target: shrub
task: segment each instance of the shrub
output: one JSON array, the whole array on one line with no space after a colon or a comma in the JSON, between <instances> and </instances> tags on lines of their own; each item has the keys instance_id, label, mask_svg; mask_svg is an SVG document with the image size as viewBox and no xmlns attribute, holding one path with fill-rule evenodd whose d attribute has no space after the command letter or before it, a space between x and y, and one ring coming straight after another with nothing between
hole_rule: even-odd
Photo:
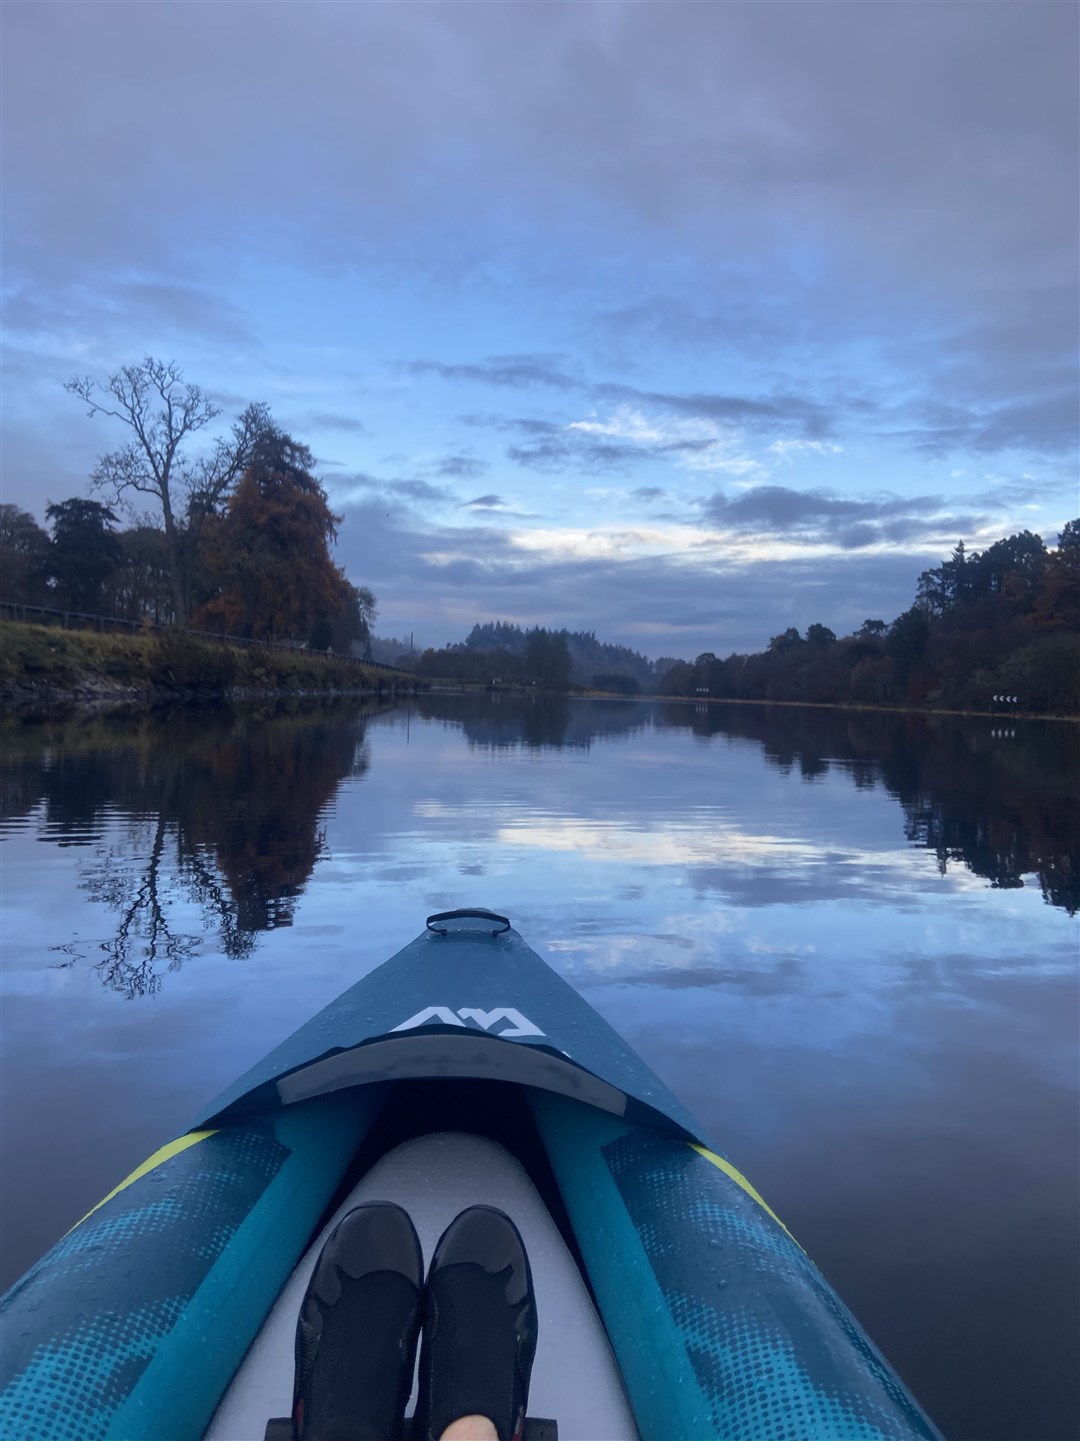
<instances>
[{"instance_id":1,"label":"shrub","mask_svg":"<svg viewBox=\"0 0 1080 1441\"><path fill-rule=\"evenodd\" d=\"M170 688L219 691L227 689L233 682L237 668L235 652L229 647L199 640L178 629L168 629L155 639L151 647L148 666L149 679L156 685Z\"/></svg>"}]
</instances>

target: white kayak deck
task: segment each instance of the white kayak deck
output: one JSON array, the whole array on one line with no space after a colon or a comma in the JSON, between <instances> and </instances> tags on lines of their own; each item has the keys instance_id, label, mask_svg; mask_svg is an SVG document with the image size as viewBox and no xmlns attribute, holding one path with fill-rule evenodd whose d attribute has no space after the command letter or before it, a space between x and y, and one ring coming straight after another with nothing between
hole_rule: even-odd
<instances>
[{"instance_id":1,"label":"white kayak deck","mask_svg":"<svg viewBox=\"0 0 1080 1441\"><path fill-rule=\"evenodd\" d=\"M522 1234L532 1267L539 1320L539 1338L530 1391L529 1412L558 1421L560 1441L637 1441L637 1431L607 1338L576 1264L544 1204L523 1168L504 1148L485 1138L461 1133L435 1133L407 1141L380 1159L347 1197L292 1274L227 1391L205 1435L207 1441L262 1441L267 1418L288 1416L291 1410L296 1319L309 1278L326 1235L345 1213L363 1200L391 1200L405 1207L416 1227L427 1264L444 1229L466 1206L481 1203L498 1206L512 1218ZM416 1386L406 1412L413 1414Z\"/></svg>"}]
</instances>

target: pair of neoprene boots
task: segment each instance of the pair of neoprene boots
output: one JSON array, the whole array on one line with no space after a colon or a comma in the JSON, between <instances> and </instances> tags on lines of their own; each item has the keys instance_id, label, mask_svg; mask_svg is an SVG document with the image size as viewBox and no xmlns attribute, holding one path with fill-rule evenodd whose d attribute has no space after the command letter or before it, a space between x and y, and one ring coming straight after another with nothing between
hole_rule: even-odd
<instances>
[{"instance_id":1,"label":"pair of neoprene boots","mask_svg":"<svg viewBox=\"0 0 1080 1441\"><path fill-rule=\"evenodd\" d=\"M414 1441L437 1441L451 1422L472 1414L489 1418L501 1441L521 1441L538 1329L530 1266L518 1230L504 1213L487 1206L471 1206L452 1222L439 1241L425 1283L420 1242L408 1213L393 1203L370 1202L349 1211L329 1236L317 1262L298 1317L293 1408L293 1441L401 1441L405 1408L410 1394L418 1339L423 1327Z\"/></svg>"}]
</instances>

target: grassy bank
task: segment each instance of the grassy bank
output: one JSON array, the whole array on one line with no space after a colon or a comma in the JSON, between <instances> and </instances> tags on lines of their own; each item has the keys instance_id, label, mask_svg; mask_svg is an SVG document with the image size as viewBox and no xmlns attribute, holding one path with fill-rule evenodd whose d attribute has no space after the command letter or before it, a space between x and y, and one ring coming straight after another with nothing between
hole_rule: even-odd
<instances>
[{"instance_id":1,"label":"grassy bank","mask_svg":"<svg viewBox=\"0 0 1080 1441\"><path fill-rule=\"evenodd\" d=\"M4 621L0 625L0 693L8 699L35 696L151 696L158 694L230 695L237 692L266 693L386 691L400 685L403 677L380 666L261 646L234 647L177 630L137 636L68 630Z\"/></svg>"}]
</instances>

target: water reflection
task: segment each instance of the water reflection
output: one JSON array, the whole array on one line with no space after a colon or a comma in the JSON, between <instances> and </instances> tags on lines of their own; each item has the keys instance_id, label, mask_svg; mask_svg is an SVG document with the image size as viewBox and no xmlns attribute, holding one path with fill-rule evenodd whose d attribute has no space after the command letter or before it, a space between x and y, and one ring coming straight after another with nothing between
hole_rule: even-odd
<instances>
[{"instance_id":1,"label":"water reflection","mask_svg":"<svg viewBox=\"0 0 1080 1441\"><path fill-rule=\"evenodd\" d=\"M2 1150L5 1210L1 1288L225 1084L417 931L424 913L468 903L500 909L662 1076L768 1196L954 1441L1059 1440L1076 1414L1076 1201L1077 842L1073 803L1080 767L1080 727L1040 723L998 736L991 721L771 707L503 697L428 696L389 714L342 705L4 723L0 790L4 877Z\"/></svg>"},{"instance_id":2,"label":"water reflection","mask_svg":"<svg viewBox=\"0 0 1080 1441\"><path fill-rule=\"evenodd\" d=\"M369 765L364 726L378 708L285 713L180 711L170 715L112 716L71 724L8 726L4 735L2 818L5 828L36 822L40 841L93 848L80 870L80 890L116 914L116 934L88 942L66 941L55 948L72 963L90 955L105 985L131 998L157 993L164 971L175 971L211 937L224 954L235 959L252 955L260 933L291 925L297 902L325 845L321 814L345 777L362 775Z\"/></svg>"},{"instance_id":3,"label":"water reflection","mask_svg":"<svg viewBox=\"0 0 1080 1441\"><path fill-rule=\"evenodd\" d=\"M957 861L996 888L1019 888L1026 873L1036 875L1045 900L1074 914L1080 907L1080 837L1075 817L1080 784L1080 733L1068 723L1019 722L1003 735L989 720L800 708L686 704L658 707L656 724L689 728L696 736L756 740L768 762L785 774L796 770L808 782L840 767L860 790L881 786L901 803L908 841L934 852L942 875Z\"/></svg>"},{"instance_id":4,"label":"water reflection","mask_svg":"<svg viewBox=\"0 0 1080 1441\"><path fill-rule=\"evenodd\" d=\"M194 711L6 725L0 820L5 828L33 826L42 842L91 851L80 868L82 891L114 912L115 934L88 942L63 941L55 948L73 962L90 954L105 985L129 997L149 995L209 938L229 958L250 957L260 934L292 923L296 904L325 845L320 818L345 778L363 776L370 762L365 727L387 708L340 706L277 711ZM543 697L422 697L413 715L418 723L461 735L474 753L585 751L597 743L686 730L706 743L755 744L772 770L811 783L840 772L860 791L881 787L900 803L898 821L911 844L934 852L941 876L958 865L997 888L1018 888L1033 873L1047 901L1074 914L1080 905L1080 866L1073 806L1080 766L1076 727L1034 723L1002 737L986 722L776 707L571 701ZM682 867L695 891L720 893L727 903L746 907L891 890L902 852L822 846L814 835L771 832L755 814L752 826L676 786L659 799L635 792L632 770L615 817L513 810L495 827L497 845L636 867ZM461 807L417 798L413 811L432 827L461 828ZM460 874L483 876L486 862L465 859Z\"/></svg>"},{"instance_id":5,"label":"water reflection","mask_svg":"<svg viewBox=\"0 0 1080 1441\"><path fill-rule=\"evenodd\" d=\"M530 751L573 749L587 751L595 741L630 735L651 725L654 711L647 705L610 700L576 701L562 697L539 694L525 698L496 692L492 694L472 694L459 697L421 696L416 701L416 712L423 720L443 723L447 728L461 731L470 747L494 752L524 749Z\"/></svg>"},{"instance_id":6,"label":"water reflection","mask_svg":"<svg viewBox=\"0 0 1080 1441\"><path fill-rule=\"evenodd\" d=\"M996 888L1020 888L1025 875L1036 875L1045 900L1074 914L1080 907L1080 844L1074 819L1080 787L1080 737L1070 724L1031 722L998 727L987 720L791 707L693 703L575 702L545 697L471 696L453 700L439 696L420 699L418 715L462 732L470 747L494 751L588 749L594 742L628 738L645 729L687 730L699 738L755 741L771 767L809 782L841 769L859 790L881 786L901 803L905 835L913 845L934 851L942 876L957 862Z\"/></svg>"}]
</instances>

